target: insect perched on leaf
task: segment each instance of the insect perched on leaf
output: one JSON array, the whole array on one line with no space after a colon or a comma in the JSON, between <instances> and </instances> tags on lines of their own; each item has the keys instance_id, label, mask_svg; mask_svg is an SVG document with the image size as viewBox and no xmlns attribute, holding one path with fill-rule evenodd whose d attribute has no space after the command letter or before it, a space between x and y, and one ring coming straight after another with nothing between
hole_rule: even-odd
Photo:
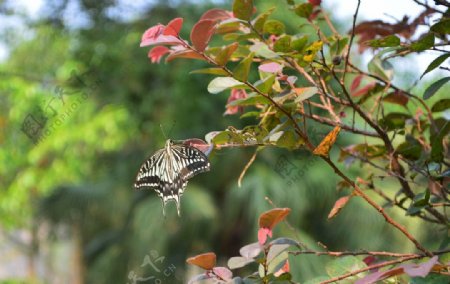
<instances>
[{"instance_id":1,"label":"insect perched on leaf","mask_svg":"<svg viewBox=\"0 0 450 284\"><path fill-rule=\"evenodd\" d=\"M165 205L170 200L174 200L176 204L179 217L180 215L180 199L187 185L189 179L198 174L210 170L210 163L207 157L202 151L195 147L189 145L189 143L176 143L168 138L164 148L159 150L143 163L137 175L134 187L137 189L144 187L148 187L154 189L163 202L163 215L165 215ZM192 139L197 141L200 139Z\"/></svg>"}]
</instances>

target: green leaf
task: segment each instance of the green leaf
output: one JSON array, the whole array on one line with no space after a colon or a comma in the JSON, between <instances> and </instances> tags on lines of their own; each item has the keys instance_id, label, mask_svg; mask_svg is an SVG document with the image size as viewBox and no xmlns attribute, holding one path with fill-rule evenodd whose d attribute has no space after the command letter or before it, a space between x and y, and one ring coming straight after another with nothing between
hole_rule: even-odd
<instances>
[{"instance_id":1,"label":"green leaf","mask_svg":"<svg viewBox=\"0 0 450 284\"><path fill-rule=\"evenodd\" d=\"M306 87L304 88L296 88L295 91L297 93L297 97L295 98L295 102L298 103L308 99L314 95L318 93L318 91L317 87Z\"/></svg>"},{"instance_id":2,"label":"green leaf","mask_svg":"<svg viewBox=\"0 0 450 284\"><path fill-rule=\"evenodd\" d=\"M402 143L396 148L396 152L397 152L407 159L412 160L418 160L421 156L422 150L422 146L419 141L414 138L413 137L408 135L406 138L406 141Z\"/></svg>"},{"instance_id":3,"label":"green leaf","mask_svg":"<svg viewBox=\"0 0 450 284\"><path fill-rule=\"evenodd\" d=\"M226 105L229 106L250 106L258 104L270 104L270 101L266 98L258 94L254 93L252 93L245 98L236 100L233 101Z\"/></svg>"},{"instance_id":4,"label":"green leaf","mask_svg":"<svg viewBox=\"0 0 450 284\"><path fill-rule=\"evenodd\" d=\"M263 93L268 93L271 89L275 81L275 74L271 74L271 75L261 80L258 80L254 85L257 89Z\"/></svg>"},{"instance_id":5,"label":"green leaf","mask_svg":"<svg viewBox=\"0 0 450 284\"><path fill-rule=\"evenodd\" d=\"M297 15L303 18L309 18L312 13L313 9L313 8L312 4L308 3L304 3L296 6L294 10Z\"/></svg>"},{"instance_id":6,"label":"green leaf","mask_svg":"<svg viewBox=\"0 0 450 284\"><path fill-rule=\"evenodd\" d=\"M400 45L400 40L397 36L393 35L389 35L385 37L380 39L371 40L367 42L368 45L372 47L378 48L379 47L391 47Z\"/></svg>"},{"instance_id":7,"label":"green leaf","mask_svg":"<svg viewBox=\"0 0 450 284\"><path fill-rule=\"evenodd\" d=\"M411 44L410 47L413 51L423 51L428 49L434 46L434 42L435 40L434 35L433 33L429 33L417 41Z\"/></svg>"},{"instance_id":8,"label":"green leaf","mask_svg":"<svg viewBox=\"0 0 450 284\"><path fill-rule=\"evenodd\" d=\"M238 144L242 144L243 143L243 139L242 138L237 132L228 130L226 130L221 132L212 138L212 143L216 145L227 144L234 143Z\"/></svg>"},{"instance_id":9,"label":"green leaf","mask_svg":"<svg viewBox=\"0 0 450 284\"><path fill-rule=\"evenodd\" d=\"M190 74L210 74L223 76L224 75L229 75L223 69L219 68L203 68L205 69L200 69L191 71Z\"/></svg>"},{"instance_id":10,"label":"green leaf","mask_svg":"<svg viewBox=\"0 0 450 284\"><path fill-rule=\"evenodd\" d=\"M285 35L281 37L274 43L274 51L277 52L287 52L291 51L291 36L287 35Z\"/></svg>"},{"instance_id":11,"label":"green leaf","mask_svg":"<svg viewBox=\"0 0 450 284\"><path fill-rule=\"evenodd\" d=\"M348 36L347 37L341 38L336 39L332 45L330 47L330 52L331 56L336 56L341 55L341 54L347 45L349 40Z\"/></svg>"},{"instance_id":12,"label":"green leaf","mask_svg":"<svg viewBox=\"0 0 450 284\"><path fill-rule=\"evenodd\" d=\"M385 60L381 60L381 58L377 55L369 62L368 66L368 70L372 73L377 75L384 79L384 80L389 81L392 79L394 73L393 71L393 67L389 62Z\"/></svg>"},{"instance_id":13,"label":"green leaf","mask_svg":"<svg viewBox=\"0 0 450 284\"><path fill-rule=\"evenodd\" d=\"M439 66L449 57L450 57L450 53L446 53L438 57L431 62L425 71L421 76L420 78L421 78L426 74L433 70Z\"/></svg>"},{"instance_id":14,"label":"green leaf","mask_svg":"<svg viewBox=\"0 0 450 284\"><path fill-rule=\"evenodd\" d=\"M341 275L347 273L360 269L365 268L366 264L361 260L354 256L344 256L346 257L341 257L336 259L332 261L326 265L325 269L330 277L336 277ZM353 277L351 278L346 278L349 280L353 281L357 278ZM360 274L359 273L358 278L362 275Z\"/></svg>"},{"instance_id":15,"label":"green leaf","mask_svg":"<svg viewBox=\"0 0 450 284\"><path fill-rule=\"evenodd\" d=\"M240 116L240 119L253 117L257 117L261 114L260 113L259 111L248 111L250 112L246 112Z\"/></svg>"},{"instance_id":16,"label":"green leaf","mask_svg":"<svg viewBox=\"0 0 450 284\"><path fill-rule=\"evenodd\" d=\"M440 118L435 120L435 123L438 129L437 133L432 126L430 130L430 140L432 149L431 150L431 155L430 159L435 162L439 162L443 161L444 156L443 151L444 153L443 141L444 137L450 132L450 122L444 118Z\"/></svg>"},{"instance_id":17,"label":"green leaf","mask_svg":"<svg viewBox=\"0 0 450 284\"><path fill-rule=\"evenodd\" d=\"M234 0L233 7L233 13L235 17L246 21L250 20L251 17L253 12L253 1L251 0Z\"/></svg>"},{"instance_id":18,"label":"green leaf","mask_svg":"<svg viewBox=\"0 0 450 284\"><path fill-rule=\"evenodd\" d=\"M256 43L250 47L250 51L254 52L256 56L266 58L266 59L270 59L279 58L279 55L271 50L270 50L266 44L260 43Z\"/></svg>"},{"instance_id":19,"label":"green leaf","mask_svg":"<svg viewBox=\"0 0 450 284\"><path fill-rule=\"evenodd\" d=\"M221 92L227 89L237 87L246 87L241 82L231 77L217 77L212 80L209 84L207 88L209 93L214 94L216 94Z\"/></svg>"},{"instance_id":20,"label":"green leaf","mask_svg":"<svg viewBox=\"0 0 450 284\"><path fill-rule=\"evenodd\" d=\"M243 81L241 82L247 81L250 70L251 65L253 61L254 53L252 52L238 64L234 70L234 77L238 80Z\"/></svg>"},{"instance_id":21,"label":"green leaf","mask_svg":"<svg viewBox=\"0 0 450 284\"><path fill-rule=\"evenodd\" d=\"M284 33L285 31L285 25L281 22L277 20L267 20L264 24L263 29L264 33L267 33L276 35L280 35Z\"/></svg>"},{"instance_id":22,"label":"green leaf","mask_svg":"<svg viewBox=\"0 0 450 284\"><path fill-rule=\"evenodd\" d=\"M440 100L433 105L431 109L433 113L434 112L440 112L446 110L450 108L450 99L444 99Z\"/></svg>"},{"instance_id":23,"label":"green leaf","mask_svg":"<svg viewBox=\"0 0 450 284\"><path fill-rule=\"evenodd\" d=\"M330 279L330 277L326 276L319 276L317 277L316 277L305 282L303 283L306 284L318 284Z\"/></svg>"},{"instance_id":24,"label":"green leaf","mask_svg":"<svg viewBox=\"0 0 450 284\"><path fill-rule=\"evenodd\" d=\"M275 9L275 7L272 7L264 13L260 15L254 20L253 25L256 31L262 34L264 25L268 18L273 12Z\"/></svg>"},{"instance_id":25,"label":"green leaf","mask_svg":"<svg viewBox=\"0 0 450 284\"><path fill-rule=\"evenodd\" d=\"M223 66L226 64L234 52L238 48L239 44L236 42L226 46L218 52L219 53L215 56L215 60L218 65Z\"/></svg>"},{"instance_id":26,"label":"green leaf","mask_svg":"<svg viewBox=\"0 0 450 284\"><path fill-rule=\"evenodd\" d=\"M299 246L299 244L296 240L289 238L284 237L280 237L280 238L275 239L270 242L271 245L280 244L284 244L297 247Z\"/></svg>"},{"instance_id":27,"label":"green leaf","mask_svg":"<svg viewBox=\"0 0 450 284\"><path fill-rule=\"evenodd\" d=\"M423 98L425 99L429 99L431 97L444 85L450 80L450 75L449 77L445 77L433 83L425 90Z\"/></svg>"},{"instance_id":28,"label":"green leaf","mask_svg":"<svg viewBox=\"0 0 450 284\"><path fill-rule=\"evenodd\" d=\"M299 52L302 52L305 48L308 42L308 38L307 36L303 36L303 37L293 40L291 45L293 49Z\"/></svg>"},{"instance_id":29,"label":"green leaf","mask_svg":"<svg viewBox=\"0 0 450 284\"><path fill-rule=\"evenodd\" d=\"M300 141L297 139L295 134L291 131L283 131L282 135L276 140L276 145L280 147L290 149L290 150L295 149L298 147L298 143L296 142Z\"/></svg>"},{"instance_id":30,"label":"green leaf","mask_svg":"<svg viewBox=\"0 0 450 284\"><path fill-rule=\"evenodd\" d=\"M433 273L429 273L426 277L415 277L411 278L409 283L412 284L438 284L447 283L448 281L448 275L442 275ZM444 263L446 262L441 262Z\"/></svg>"},{"instance_id":31,"label":"green leaf","mask_svg":"<svg viewBox=\"0 0 450 284\"><path fill-rule=\"evenodd\" d=\"M409 119L412 117L410 115L402 113L390 113L386 115L386 116L379 120L379 122L380 126L388 131L390 131L396 129L404 128L405 124L405 120Z\"/></svg>"},{"instance_id":32,"label":"green leaf","mask_svg":"<svg viewBox=\"0 0 450 284\"><path fill-rule=\"evenodd\" d=\"M431 31L441 34L450 34L450 19L442 19L441 21L431 26Z\"/></svg>"}]
</instances>

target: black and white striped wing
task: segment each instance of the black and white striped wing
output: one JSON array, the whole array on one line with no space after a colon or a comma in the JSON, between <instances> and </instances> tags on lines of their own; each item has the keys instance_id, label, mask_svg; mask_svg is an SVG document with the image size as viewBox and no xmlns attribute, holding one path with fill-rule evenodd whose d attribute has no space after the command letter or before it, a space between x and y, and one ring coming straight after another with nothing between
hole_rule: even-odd
<instances>
[{"instance_id":1,"label":"black and white striped wing","mask_svg":"<svg viewBox=\"0 0 450 284\"><path fill-rule=\"evenodd\" d=\"M166 202L173 199L177 205L178 215L179 209L180 198L186 188L188 180L199 173L209 171L210 167L209 161L205 154L199 150L193 147L184 145L173 145L170 149L170 154L164 149L158 151L145 162L141 167L138 173L135 184L135 188L149 187L154 189L162 200L163 204L163 213Z\"/></svg>"}]
</instances>

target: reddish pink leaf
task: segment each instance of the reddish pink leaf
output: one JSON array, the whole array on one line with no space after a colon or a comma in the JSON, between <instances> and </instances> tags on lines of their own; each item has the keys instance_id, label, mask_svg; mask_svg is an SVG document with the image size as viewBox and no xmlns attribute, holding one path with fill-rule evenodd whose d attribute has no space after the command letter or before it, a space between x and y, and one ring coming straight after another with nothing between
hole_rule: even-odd
<instances>
[{"instance_id":1,"label":"reddish pink leaf","mask_svg":"<svg viewBox=\"0 0 450 284\"><path fill-rule=\"evenodd\" d=\"M183 18L175 18L169 22L166 28L163 33L163 35L165 35L178 36L182 26L183 22Z\"/></svg>"},{"instance_id":2,"label":"reddish pink leaf","mask_svg":"<svg viewBox=\"0 0 450 284\"><path fill-rule=\"evenodd\" d=\"M363 75L359 75L355 77L352 83L350 88L350 92L353 93L359 86L363 78Z\"/></svg>"},{"instance_id":3,"label":"reddish pink leaf","mask_svg":"<svg viewBox=\"0 0 450 284\"><path fill-rule=\"evenodd\" d=\"M283 66L279 64L274 62L270 62L270 63L263 64L258 67L259 70L265 72L273 73L277 73L281 71L283 68Z\"/></svg>"},{"instance_id":4,"label":"reddish pink leaf","mask_svg":"<svg viewBox=\"0 0 450 284\"><path fill-rule=\"evenodd\" d=\"M309 3L313 6L319 6L321 4L321 0L308 0Z\"/></svg>"},{"instance_id":5,"label":"reddish pink leaf","mask_svg":"<svg viewBox=\"0 0 450 284\"><path fill-rule=\"evenodd\" d=\"M183 140L183 144L193 147L197 148L198 149L207 155L211 152L214 146L213 144L209 144L204 141L201 139L195 138L191 138L193 139L189 139Z\"/></svg>"},{"instance_id":6,"label":"reddish pink leaf","mask_svg":"<svg viewBox=\"0 0 450 284\"><path fill-rule=\"evenodd\" d=\"M181 58L198 59L204 60L204 58L202 56L195 52L191 50L185 49L180 49L170 54L166 59L167 62L169 62L177 58Z\"/></svg>"},{"instance_id":7,"label":"reddish pink leaf","mask_svg":"<svg viewBox=\"0 0 450 284\"><path fill-rule=\"evenodd\" d=\"M230 281L232 279L233 275L231 271L228 268L224 267L215 267L211 270L213 270L214 274L218 276L221 279L226 281Z\"/></svg>"},{"instance_id":8,"label":"reddish pink leaf","mask_svg":"<svg viewBox=\"0 0 450 284\"><path fill-rule=\"evenodd\" d=\"M409 100L408 96L401 91L396 91L386 95L383 99L383 101L384 101L396 104L403 106L406 106Z\"/></svg>"},{"instance_id":9,"label":"reddish pink leaf","mask_svg":"<svg viewBox=\"0 0 450 284\"><path fill-rule=\"evenodd\" d=\"M156 46L148 52L148 56L150 59L152 63L159 63L161 59L165 54L170 52L169 48L168 48L164 46Z\"/></svg>"},{"instance_id":10,"label":"reddish pink leaf","mask_svg":"<svg viewBox=\"0 0 450 284\"><path fill-rule=\"evenodd\" d=\"M367 94L368 92L374 88L375 88L376 84L375 82L371 82L362 88L357 91L352 93L351 95L355 97L361 96Z\"/></svg>"},{"instance_id":11,"label":"reddish pink leaf","mask_svg":"<svg viewBox=\"0 0 450 284\"><path fill-rule=\"evenodd\" d=\"M291 210L290 208L274 208L274 209L267 211L260 215L259 220L259 227L262 228L267 228L271 230L272 230L275 225L284 220Z\"/></svg>"},{"instance_id":12,"label":"reddish pink leaf","mask_svg":"<svg viewBox=\"0 0 450 284\"><path fill-rule=\"evenodd\" d=\"M214 32L215 28L215 21L211 20L201 20L195 24L191 32L190 38L194 46L198 51L203 52L207 46L210 40L210 39Z\"/></svg>"},{"instance_id":13,"label":"reddish pink leaf","mask_svg":"<svg viewBox=\"0 0 450 284\"><path fill-rule=\"evenodd\" d=\"M368 266L372 264L377 260L375 256L370 255L366 257L363 260L364 263Z\"/></svg>"},{"instance_id":14,"label":"reddish pink leaf","mask_svg":"<svg viewBox=\"0 0 450 284\"><path fill-rule=\"evenodd\" d=\"M438 256L434 256L428 261L423 263L413 264L404 264L399 267L403 268L405 273L412 277L423 277L427 276L433 267L438 261Z\"/></svg>"},{"instance_id":15,"label":"reddish pink leaf","mask_svg":"<svg viewBox=\"0 0 450 284\"><path fill-rule=\"evenodd\" d=\"M258 241L260 245L264 245L266 241L268 236L272 237L272 233L271 229L267 228L260 228L258 231Z\"/></svg>"},{"instance_id":16,"label":"reddish pink leaf","mask_svg":"<svg viewBox=\"0 0 450 284\"><path fill-rule=\"evenodd\" d=\"M328 216L328 219L330 219L336 216L340 211L346 204L349 200L351 196L344 196L346 197L342 197L337 200L334 205Z\"/></svg>"},{"instance_id":17,"label":"reddish pink leaf","mask_svg":"<svg viewBox=\"0 0 450 284\"><path fill-rule=\"evenodd\" d=\"M232 16L231 12L226 11L226 10L215 8L207 11L201 16L200 21L203 20L210 20L219 21L231 18Z\"/></svg>"},{"instance_id":18,"label":"reddish pink leaf","mask_svg":"<svg viewBox=\"0 0 450 284\"><path fill-rule=\"evenodd\" d=\"M231 94L228 99L225 113L223 114L226 115L230 115L235 114L240 111L242 112L243 111L243 107L239 106L228 106L228 104L236 100L245 98L248 96L245 90L239 89L232 89L231 92Z\"/></svg>"},{"instance_id":19,"label":"reddish pink leaf","mask_svg":"<svg viewBox=\"0 0 450 284\"><path fill-rule=\"evenodd\" d=\"M276 272L274 274L275 277L278 277L285 273L291 272L290 271L290 269L289 260L286 260L284 265Z\"/></svg>"},{"instance_id":20,"label":"reddish pink leaf","mask_svg":"<svg viewBox=\"0 0 450 284\"><path fill-rule=\"evenodd\" d=\"M215 253L210 252L208 253L201 254L193 257L188 258L186 262L189 264L195 265L200 267L206 270L210 270L215 266L216 262L216 257Z\"/></svg>"}]
</instances>

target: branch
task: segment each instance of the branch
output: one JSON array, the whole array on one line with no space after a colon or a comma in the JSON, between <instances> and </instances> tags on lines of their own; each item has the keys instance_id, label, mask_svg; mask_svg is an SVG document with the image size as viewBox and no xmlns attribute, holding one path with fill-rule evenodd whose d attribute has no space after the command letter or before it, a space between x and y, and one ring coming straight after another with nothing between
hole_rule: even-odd
<instances>
[{"instance_id":1,"label":"branch","mask_svg":"<svg viewBox=\"0 0 450 284\"><path fill-rule=\"evenodd\" d=\"M388 261L383 262L368 266L364 268L360 269L344 274L340 276L329 279L325 281L321 282L321 284L331 283L342 280L361 273L367 271L374 270L372 269L377 269L391 265L392 265L405 262L411 260L424 258L429 256L425 255L421 254L422 255L413 255L409 256L401 257L399 259ZM446 249L448 250L445 250L433 252L434 255L439 255L444 254L450 252L450 249Z\"/></svg>"},{"instance_id":2,"label":"branch","mask_svg":"<svg viewBox=\"0 0 450 284\"><path fill-rule=\"evenodd\" d=\"M358 1L355 13L353 17L353 21L352 28L351 37L349 43L348 49L345 60L343 78L342 76L342 80L345 80L345 75L346 77L347 72L346 72L349 61L351 48L355 35L355 31L356 21L359 10L360 4L361 4L361 0L358 0Z\"/></svg>"}]
</instances>

